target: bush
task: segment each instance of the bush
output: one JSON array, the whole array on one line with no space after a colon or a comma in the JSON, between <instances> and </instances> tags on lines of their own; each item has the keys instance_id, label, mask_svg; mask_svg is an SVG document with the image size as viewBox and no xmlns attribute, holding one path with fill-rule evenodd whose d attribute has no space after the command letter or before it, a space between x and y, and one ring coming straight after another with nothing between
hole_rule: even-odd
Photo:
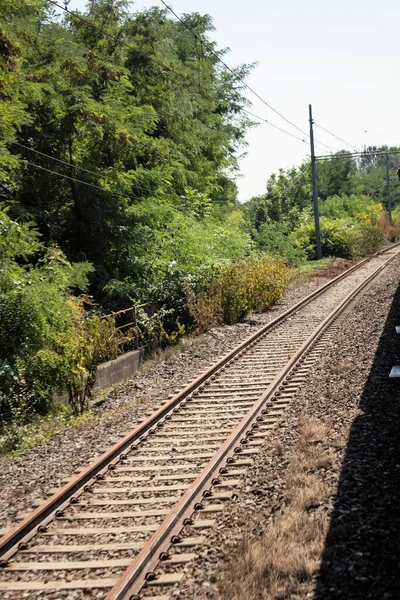
<instances>
[{"instance_id":1,"label":"bush","mask_svg":"<svg viewBox=\"0 0 400 600\"><path fill-rule=\"evenodd\" d=\"M299 248L294 237L288 230L287 224L283 223L262 223L258 230L253 230L253 237L260 251L273 255L283 257L293 266L297 266L306 260L306 254L304 250Z\"/></svg>"},{"instance_id":2,"label":"bush","mask_svg":"<svg viewBox=\"0 0 400 600\"><path fill-rule=\"evenodd\" d=\"M320 203L320 215L332 220L343 219L352 219L369 224L376 224L377 220L381 217L383 210L382 204L373 201L370 196L351 194L353 195L332 196L328 198Z\"/></svg>"},{"instance_id":3,"label":"bush","mask_svg":"<svg viewBox=\"0 0 400 600\"><path fill-rule=\"evenodd\" d=\"M201 283L201 290L197 292L191 288L188 292L188 304L190 312L195 322L202 331L223 322L231 324L241 321L250 313L257 310L263 311L282 298L287 285L288 273L285 261L281 259L262 255L221 265L206 276Z\"/></svg>"},{"instance_id":4,"label":"bush","mask_svg":"<svg viewBox=\"0 0 400 600\"><path fill-rule=\"evenodd\" d=\"M345 258L352 258L369 254L375 252L384 242L384 237L381 229L376 225L349 220L341 219L331 220L322 217L320 221L322 254L325 256L333 256ZM294 234L297 240L298 246L305 251L309 259L316 259L316 253L314 222L310 222L295 230Z\"/></svg>"},{"instance_id":5,"label":"bush","mask_svg":"<svg viewBox=\"0 0 400 600\"><path fill-rule=\"evenodd\" d=\"M383 235L386 241L394 243L400 239L400 215L396 209L392 215L392 224L390 223L387 215L383 215L378 219L377 224Z\"/></svg>"},{"instance_id":6,"label":"bush","mask_svg":"<svg viewBox=\"0 0 400 600\"><path fill-rule=\"evenodd\" d=\"M20 424L29 421L35 413L45 414L51 405L54 392L68 392L72 409L76 414L84 409L94 383L94 376L98 363L115 355L120 341L112 320L104 320L99 317L87 318L83 299L71 295L71 289L83 291L87 283L87 274L93 269L89 263L70 264L58 248L45 249L31 225L21 225L10 219L5 211L0 211L0 425L10 421ZM31 264L24 263L29 257Z\"/></svg>"}]
</instances>

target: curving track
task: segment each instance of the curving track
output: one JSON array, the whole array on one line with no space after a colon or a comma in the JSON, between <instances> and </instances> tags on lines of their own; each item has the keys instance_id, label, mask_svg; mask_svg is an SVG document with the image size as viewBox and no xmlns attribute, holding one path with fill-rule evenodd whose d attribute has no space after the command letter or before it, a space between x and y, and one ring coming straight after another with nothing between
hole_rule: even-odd
<instances>
[{"instance_id":1,"label":"curving track","mask_svg":"<svg viewBox=\"0 0 400 600\"><path fill-rule=\"evenodd\" d=\"M110 600L145 597L167 600L174 587L183 578L183 566L195 556L195 549L240 484L240 477L251 463L259 447L323 350L325 336L331 335L332 323L351 301L400 251L394 246L349 270L264 327L165 404L162 408L45 502L0 540L0 590L4 599L36 598L49 599L106 598Z\"/></svg>"}]
</instances>

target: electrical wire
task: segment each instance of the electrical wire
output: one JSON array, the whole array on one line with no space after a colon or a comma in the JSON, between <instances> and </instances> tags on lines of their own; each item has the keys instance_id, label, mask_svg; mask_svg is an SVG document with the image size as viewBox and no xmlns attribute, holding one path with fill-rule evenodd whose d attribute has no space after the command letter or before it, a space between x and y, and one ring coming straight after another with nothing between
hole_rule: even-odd
<instances>
[{"instance_id":1,"label":"electrical wire","mask_svg":"<svg viewBox=\"0 0 400 600\"><path fill-rule=\"evenodd\" d=\"M74 182L79 183L98 190L104 193L109 193L116 196L124 198L130 198L137 201L137 197L132 195L133 194L119 192L111 190L107 190L98 185L92 183L75 177L70 176L37 164L29 161L23 158L24 164L33 167ZM48 155L45 155L46 157L69 166L75 167L76 166L64 161L60 161ZM134 186L138 189L150 193L155 191L139 186ZM0 155L4 158L6 158L6 155Z\"/></svg>"},{"instance_id":2,"label":"electrical wire","mask_svg":"<svg viewBox=\"0 0 400 600\"><path fill-rule=\"evenodd\" d=\"M317 122L314 121L315 126L324 131L335 138L349 146L358 150L358 148L352 144L346 141L317 123Z\"/></svg>"},{"instance_id":3,"label":"electrical wire","mask_svg":"<svg viewBox=\"0 0 400 600\"><path fill-rule=\"evenodd\" d=\"M366 133L370 135L375 135L392 139L399 141L400 141L400 136L396 137L391 135L379 133L378 132L370 131L366 129L352 127L350 126L344 125L341 123L337 124L334 125L345 129L359 132Z\"/></svg>"},{"instance_id":4,"label":"electrical wire","mask_svg":"<svg viewBox=\"0 0 400 600\"><path fill-rule=\"evenodd\" d=\"M203 41L185 22L164 0L160 0L161 2L175 17L194 37L198 41L231 73L236 76L235 71L224 61L223 61L215 50ZM266 106L281 118L297 130L307 137L309 137L309 135L278 111L265 100L251 87L241 78L237 76L237 78L245 87L249 91L256 97Z\"/></svg>"},{"instance_id":5,"label":"electrical wire","mask_svg":"<svg viewBox=\"0 0 400 600\"><path fill-rule=\"evenodd\" d=\"M11 145L15 145L42 156L59 163L73 168L98 177L104 177L103 173L92 171L87 169L63 160L54 157L43 152L30 147L15 141Z\"/></svg>"},{"instance_id":6,"label":"electrical wire","mask_svg":"<svg viewBox=\"0 0 400 600\"><path fill-rule=\"evenodd\" d=\"M107 190L105 190L101 187L95 184L82 180L78 179L56 171L47 168L36 164L29 161L25 161L25 165L26 164L30 166L47 172L61 177L99 190L107 194Z\"/></svg>"},{"instance_id":7,"label":"electrical wire","mask_svg":"<svg viewBox=\"0 0 400 600\"><path fill-rule=\"evenodd\" d=\"M390 155L396 155L400 154L400 149L398 150L371 151L359 151L351 153L350 152L337 154L333 155L329 155L317 156L315 160L337 159L348 158L361 158L367 156L376 156L389 154Z\"/></svg>"},{"instance_id":8,"label":"electrical wire","mask_svg":"<svg viewBox=\"0 0 400 600\"><path fill-rule=\"evenodd\" d=\"M234 70L225 63L215 51L211 48L174 12L172 8L167 5L163 0L160 0L163 4L184 26L221 64L230 72L236 76ZM54 0L48 0L46 1L84 23L105 34L110 39L115 42L116 38L110 34L103 28L97 25L89 20L61 5ZM310 135L305 132L278 111L267 102L241 78L237 78L243 85L269 108L280 117L297 130L307 137ZM188 78L152 56L149 54L149 59L188 82ZM264 121L287 135L294 137L294 135L262 118L263 122ZM120 39L121 43L132 50L136 50L135 48L123 40ZM336 149L322 142L315 140L319 144L336 151ZM241 112L246 112L243 108Z\"/></svg>"},{"instance_id":9,"label":"electrical wire","mask_svg":"<svg viewBox=\"0 0 400 600\"><path fill-rule=\"evenodd\" d=\"M246 109L240 108L241 111L257 119L261 122L263 122L267 124L296 139L304 143L308 142L304 139L299 137L287 131L272 123L266 119L257 115Z\"/></svg>"},{"instance_id":10,"label":"electrical wire","mask_svg":"<svg viewBox=\"0 0 400 600\"><path fill-rule=\"evenodd\" d=\"M52 156L48 154L25 145L18 142L13 142L13 144L34 153L61 164L89 174L98 177L104 177L104 174L84 168L64 160ZM89 185L98 189L104 192L107 191L102 188L93 184L51 170L36 164L30 163L24 159L27 164L35 167L66 178L80 183L85 185ZM266 120L246 110L246 113L266 123L271 126L283 131L282 129ZM145 192L150 193L154 190L135 184L136 188ZM284 132L302 142L307 143L306 140L300 138L288 132ZM128 197L133 197L128 194L124 195ZM297 179L290 183L291 186ZM120 195L122 194L116 193Z\"/></svg>"},{"instance_id":11,"label":"electrical wire","mask_svg":"<svg viewBox=\"0 0 400 600\"><path fill-rule=\"evenodd\" d=\"M123 194L119 192L110 192L95 184L59 172L42 166L32 162L23 159L25 164L38 169L63 178L98 190L104 193L111 193L121 197L130 197L136 199L131 194ZM68 162L57 159L39 151L36 151L28 147L21 144L17 144L24 148L31 150L50 159L65 165L80 169L88 173L95 174L97 173L76 166ZM304 174L304 170L309 165L305 165L301 168L297 177L279 194L268 199L271 200L281 197L284 192L287 189L293 186L296 181ZM228 200L213 202L213 205L228 202ZM151 190L143 188L138 188L150 192ZM0 155L5 159L7 155Z\"/></svg>"},{"instance_id":12,"label":"electrical wire","mask_svg":"<svg viewBox=\"0 0 400 600\"><path fill-rule=\"evenodd\" d=\"M115 42L115 38L109 34L102 28L97 25L64 7L54 0L46 0L51 4L55 6L88 25L99 31L106 34L108 38L110 38ZM300 138L267 120L252 113L240 107L238 107L241 111L254 117L287 135L304 143L308 143L304 139ZM50 159L80 170L87 172L96 176L101 176L100 174L92 172L72 164L50 156L43 153L41 153L43 155ZM235 73L224 61L223 62L213 50L212 52L214 55L230 72ZM40 152L28 147L19 144L20 146L39 154ZM205 43L191 30L189 31L203 44ZM189 29L186 25L178 16L173 13L185 26L188 30ZM123 44L133 50L132 46L122 41ZM180 76L180 74L171 69L170 70ZM242 79L239 80L248 87ZM308 135L298 128L304 135ZM331 147L323 143L326 147L331 148ZM149 58L153 60L153 56Z\"/></svg>"},{"instance_id":13,"label":"electrical wire","mask_svg":"<svg viewBox=\"0 0 400 600\"><path fill-rule=\"evenodd\" d=\"M109 34L102 28L97 25L64 7L54 0L46 0L51 4L64 11L88 25L104 33L115 42L115 38ZM251 115L258 119L267 123L271 126L290 136L303 142L307 143L305 140L298 137L272 123L267 120L257 116L244 109L239 107L241 111ZM186 28L194 35L195 39L202 43L208 49L207 45L198 37L196 33L187 26L172 9L163 2L163 3ZM309 135L293 124L277 111L274 109L259 96L256 94L265 104L280 116L306 136L309 137ZM221 60L217 53L213 49L211 52L224 66L228 70L234 75L234 70L229 67L225 62ZM130 49L134 49L132 45L122 41L122 43ZM240 80L247 89L251 90L241 77ZM151 56L150 55L150 59L165 67ZM172 69L169 70L180 76L181 75ZM329 148L332 148L325 144L321 144Z\"/></svg>"},{"instance_id":14,"label":"electrical wire","mask_svg":"<svg viewBox=\"0 0 400 600\"><path fill-rule=\"evenodd\" d=\"M367 133L371 135L377 135L381 137L384 137L396 140L396 141L400 141L400 137L395 137L390 135L373 132L367 130L363 130L362 129L363 133ZM361 131L360 129L359 131Z\"/></svg>"},{"instance_id":15,"label":"electrical wire","mask_svg":"<svg viewBox=\"0 0 400 600\"><path fill-rule=\"evenodd\" d=\"M110 34L103 28L63 6L54 0L48 0L46 1L75 18L101 32L109 39L115 42L119 39ZM202 40L166 3L162 0L162 3L201 44L230 72L236 76L234 70L221 59L219 55ZM242 84L271 110L290 125L307 137L310 136L273 107L266 101L241 78L237 78ZM15 142L18 145L28 150L44 156L54 161L98 177L104 175L95 172L62 160ZM250 115L289 136L303 143L307 143L306 139L298 137L275 124L240 107L241 111ZM104 192L105 190L99 186L69 176L26 161L29 165L60 176L100 190ZM149 55L149 59L166 69L187 81L187 78L162 62ZM120 40L122 44L132 50L136 50L135 48L123 40ZM316 139L317 143L336 151L338 150ZM346 142L331 132L324 130L341 141ZM149 192L150 190L137 186L138 188ZM318 125L322 130L324 128Z\"/></svg>"},{"instance_id":16,"label":"electrical wire","mask_svg":"<svg viewBox=\"0 0 400 600\"><path fill-rule=\"evenodd\" d=\"M25 145L18 142L12 142L12 145L16 145L21 147L27 150L37 154L45 157L53 161L64 165L84 172L92 175L98 177L104 178L105 174L100 172L92 171L79 166L69 162L52 156L43 152L30 147ZM146 193L151 193L155 191L146 187L135 183L135 188ZM128 194L124 194L127 197L135 198ZM102 191L105 191L102 187ZM79 182L83 183L82 181Z\"/></svg>"},{"instance_id":17,"label":"electrical wire","mask_svg":"<svg viewBox=\"0 0 400 600\"><path fill-rule=\"evenodd\" d=\"M116 41L114 37L105 30L89 20L81 16L65 7L64 7L54 0L48 0L46 1L64 11L84 23L105 34L110 39ZM215 51L209 48L199 36L191 29L183 21L164 1L163 3L167 9L171 11L174 15L185 27L188 30L194 35L195 39L204 45L217 59L229 71L233 74L235 74L233 69L228 66L218 55ZM262 101L267 106L282 118L309 138L307 133L304 132L294 124L283 116L265 101L253 90L245 83L243 79L239 78L239 81ZM166 68L177 75L184 78L186 82L188 79L151 56L148 57L158 64ZM120 41L130 49L135 50L135 48L122 40ZM282 129L281 130L282 132L293 137L296 137ZM244 112L248 112L243 109L240 109ZM271 126L275 127L272 123ZM264 121L270 123L264 119ZM280 129L276 126L277 129Z\"/></svg>"},{"instance_id":18,"label":"electrical wire","mask_svg":"<svg viewBox=\"0 0 400 600\"><path fill-rule=\"evenodd\" d=\"M264 123L265 123L278 130L293 138L298 140L304 143L308 143L308 141L293 134L281 128L280 127L264 118L257 115L246 109L239 107L241 111ZM318 144L314 146L322 152L327 151L317 145ZM332 147L324 144L327 148L331 148L333 150L338 151L338 149ZM317 142L320 144L323 142Z\"/></svg>"},{"instance_id":19,"label":"electrical wire","mask_svg":"<svg viewBox=\"0 0 400 600\"><path fill-rule=\"evenodd\" d=\"M33 163L23 158L24 163L28 165L75 182L94 188L105 193L109 193L124 198L131 198L136 200L138 198L128 193L124 193L106 190L98 185L85 181ZM49 159L70 167L76 168L91 174L102 177L104 175L74 165L66 161L61 160L39 151L35 150L17 142L12 142L15 144L32 151ZM154 190L135 184L136 189L149 193L153 193ZM213 205L223 203L220 201L212 202ZM222 202L231 202L231 200L225 200ZM6 155L0 155L6 159Z\"/></svg>"},{"instance_id":20,"label":"electrical wire","mask_svg":"<svg viewBox=\"0 0 400 600\"><path fill-rule=\"evenodd\" d=\"M104 28L100 27L94 23L89 20L70 10L66 7L64 7L54 0L46 0L46 1L84 23L103 33L103 34L114 42L116 42L117 38L108 33ZM160 66L173 73L184 80L185 82L189 81L187 77L181 73L178 72L164 63L153 57L152 55L148 54L149 59ZM125 46L134 51L138 50L126 42L120 39L119 41Z\"/></svg>"},{"instance_id":21,"label":"electrical wire","mask_svg":"<svg viewBox=\"0 0 400 600\"><path fill-rule=\"evenodd\" d=\"M163 0L159 0L173 15L193 36L197 40L230 72L236 76L235 71L224 61L220 57L216 51L209 45L204 42L193 29L188 26L186 22ZM256 97L266 106L281 118L309 139L310 135L284 116L284 115L272 106L241 78L237 78L245 87L249 91ZM269 122L268 120L257 117L286 134L293 137L297 137ZM334 150L337 151L335 148L317 140L314 140L321 145ZM244 109L242 109L243 112L248 112Z\"/></svg>"}]
</instances>

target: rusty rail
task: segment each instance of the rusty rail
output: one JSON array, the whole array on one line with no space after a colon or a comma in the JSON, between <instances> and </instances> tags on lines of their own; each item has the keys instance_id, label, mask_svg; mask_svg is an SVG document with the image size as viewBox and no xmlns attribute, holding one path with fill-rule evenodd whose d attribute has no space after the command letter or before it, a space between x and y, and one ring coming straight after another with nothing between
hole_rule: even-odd
<instances>
[{"instance_id":1,"label":"rusty rail","mask_svg":"<svg viewBox=\"0 0 400 600\"><path fill-rule=\"evenodd\" d=\"M128 449L135 447L135 443L142 435L150 430L165 417L167 413L203 383L207 379L266 332L288 317L369 260L369 258L363 260L313 292L252 335L236 348L227 354L169 401L149 418L70 481L0 539L0 556L5 562L35 535L39 529L44 529L57 513L72 503L112 464L116 464ZM261 409L265 394L272 394L284 376L282 371L263 395L252 412L254 416L246 417L221 448L211 462L176 506L158 530L164 534L162 538L154 536L136 558L113 590L109 593L108 600L125 598L124 593L134 594L137 587L132 588L133 579L140 580L144 575L144 571L152 565L174 531L182 527L182 520L187 511L192 510L193 498L197 498L210 483L211 474L235 447L243 433ZM388 259L369 279L364 282L365 287L395 256ZM287 365L286 376L295 365L294 358ZM300 353L305 351L305 344L299 351L296 360L299 361ZM359 288L352 295L359 294ZM395 244L386 251L399 245Z\"/></svg>"},{"instance_id":2,"label":"rusty rail","mask_svg":"<svg viewBox=\"0 0 400 600\"><path fill-rule=\"evenodd\" d=\"M359 294L397 255L394 255L376 270L338 305L322 322L313 332L278 374L250 411L242 420L202 472L190 486L183 496L172 509L168 516L137 556L104 600L140 600L139 593L146 581L155 576L153 570L160 561L162 554L166 552L171 545L171 538L179 533L196 510L195 505L201 501L205 493L209 492L213 482L221 466L227 462L230 453L240 453L241 448L239 444L245 442L245 436L250 433L252 426L261 415L267 401L271 399L298 364L310 350L324 332L340 315Z\"/></svg>"}]
</instances>

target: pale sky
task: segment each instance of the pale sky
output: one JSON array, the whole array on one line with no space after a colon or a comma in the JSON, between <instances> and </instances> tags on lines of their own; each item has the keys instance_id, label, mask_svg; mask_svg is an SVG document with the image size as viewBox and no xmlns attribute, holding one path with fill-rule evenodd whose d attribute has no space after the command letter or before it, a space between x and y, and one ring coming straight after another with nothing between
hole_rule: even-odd
<instances>
[{"instance_id":1,"label":"pale sky","mask_svg":"<svg viewBox=\"0 0 400 600\"><path fill-rule=\"evenodd\" d=\"M314 120L353 146L346 145L323 131L315 128L315 139L337 149L352 149L374 144L400 145L400 127L399 118L400 96L398 50L400 11L400 2L389 0L381 4L375 0L337 0L330 2L323 0L281 0L273 2L262 0L170 0L170 4L177 14L196 12L212 15L216 30L213 37L220 48L229 47L230 51L223 60L230 66L255 62L259 63L246 81L265 101L304 131L308 132L308 105L312 103ZM297 165L309 154L309 145L285 135L264 123L247 135L247 155L241 162L241 176L238 180L240 201L264 192L268 176L279 169ZM248 109L299 137L304 137L250 93L245 93L254 105ZM159 0L131 2L131 11L136 11L153 6L164 7ZM69 6L71 10L84 8L87 0L72 0ZM330 151L321 145L316 154L324 154Z\"/></svg>"}]
</instances>

